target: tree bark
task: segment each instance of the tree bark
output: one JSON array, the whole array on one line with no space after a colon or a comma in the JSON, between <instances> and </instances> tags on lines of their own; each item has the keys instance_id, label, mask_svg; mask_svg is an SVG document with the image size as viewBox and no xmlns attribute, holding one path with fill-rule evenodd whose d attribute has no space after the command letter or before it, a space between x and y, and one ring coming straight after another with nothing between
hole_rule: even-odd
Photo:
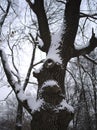
<instances>
[{"instance_id":1,"label":"tree bark","mask_svg":"<svg viewBox=\"0 0 97 130\"><path fill-rule=\"evenodd\" d=\"M34 76L37 78L38 82L38 90L37 97L38 99L41 98L45 101L44 106L43 105L39 112L37 112L33 113L33 119L31 123L31 128L35 130L67 130L67 127L70 121L73 117L74 113L73 112L68 110L66 107L61 110L58 110L58 112L54 111L55 110L57 106L61 106L61 102L65 99L65 92L64 79L66 71L67 64L71 57L72 57L74 46L74 42L78 26L79 18L79 12L81 0L69 0L68 2L67 0L66 7L64 17L64 21L63 23L62 30L59 35L60 35L59 43L55 43L54 43L53 39L50 45L49 50L47 54L47 57L42 67L38 73L36 72L34 72ZM60 56L61 62L58 62L60 61L54 59L53 56L49 56L52 48L52 51L55 50L55 55L58 55L59 58ZM58 53L56 54L56 49Z\"/></svg>"},{"instance_id":2,"label":"tree bark","mask_svg":"<svg viewBox=\"0 0 97 130\"><path fill-rule=\"evenodd\" d=\"M32 122L31 123L31 130L67 130L68 124L73 117L73 114L68 112L69 111L64 110L57 113L55 112L51 109L52 110L48 109L49 110L45 109L47 110L42 110L39 112L34 113Z\"/></svg>"},{"instance_id":3,"label":"tree bark","mask_svg":"<svg viewBox=\"0 0 97 130\"><path fill-rule=\"evenodd\" d=\"M26 0L28 3L31 9L33 10L37 17L40 31L41 37L44 43L44 50L47 54L47 57L42 67L39 72L34 72L33 75L37 78L38 82L38 86L37 99L42 99L46 102L44 104L40 109L40 111L37 111L31 114L33 118L31 124L31 130L67 130L67 127L74 114L71 110L70 112L67 107L65 107L61 110L58 109L58 113L54 110L58 107L56 106L61 106L62 101L65 99L65 90L64 81L66 70L67 65L69 60L73 57L84 54L83 53L84 50L85 54L93 50L96 46L96 43L91 49L91 43L92 41L96 41L95 37L92 37L90 41L90 46L82 50L76 50L74 46L74 43L79 23L80 13L80 8L81 0L67 0L66 3L64 14L64 19L62 29L60 36L59 42L54 44L53 37L50 41L50 33L45 12L43 5L44 1L42 0L40 5L39 0L35 0L34 4L32 4L30 0ZM61 61L55 60L53 56L49 56L52 51L56 50L55 51L57 50L57 56L60 57Z\"/></svg>"},{"instance_id":4,"label":"tree bark","mask_svg":"<svg viewBox=\"0 0 97 130\"><path fill-rule=\"evenodd\" d=\"M22 130L22 120L23 108L19 102L18 106L17 111L16 124L16 128L14 129L18 130Z\"/></svg>"}]
</instances>

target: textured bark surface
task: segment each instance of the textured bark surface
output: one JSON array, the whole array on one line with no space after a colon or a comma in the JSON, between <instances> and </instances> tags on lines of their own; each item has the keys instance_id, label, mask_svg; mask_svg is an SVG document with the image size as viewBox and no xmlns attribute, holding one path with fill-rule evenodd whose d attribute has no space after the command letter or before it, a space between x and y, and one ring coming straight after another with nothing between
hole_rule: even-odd
<instances>
[{"instance_id":1,"label":"textured bark surface","mask_svg":"<svg viewBox=\"0 0 97 130\"><path fill-rule=\"evenodd\" d=\"M17 112L16 123L16 128L14 129L18 130L22 130L22 119L23 109L21 105L22 104L18 104Z\"/></svg>"},{"instance_id":2,"label":"textured bark surface","mask_svg":"<svg viewBox=\"0 0 97 130\"><path fill-rule=\"evenodd\" d=\"M68 125L71 120L73 117L74 113L73 113L66 108L65 108L61 110L56 111L56 107L58 106L62 107L61 106L60 104L63 99L65 99L64 78L66 69L62 66L59 64L55 63L49 59L43 65L42 69L37 73L34 72L34 75L37 79L39 84L38 91L38 97L36 98L40 98L44 99L45 103L40 110L32 114L31 130L67 130ZM46 82L50 82L54 81L55 83L56 84L52 85Z\"/></svg>"},{"instance_id":3,"label":"textured bark surface","mask_svg":"<svg viewBox=\"0 0 97 130\"><path fill-rule=\"evenodd\" d=\"M74 114L66 108L63 109L56 112L54 108L59 105L59 107L61 102L64 98L65 100L65 90L64 81L66 70L67 64L70 59L71 59L74 52L74 42L76 35L78 27L79 19L79 13L81 0L69 0L68 2L67 0L64 16L64 20L61 34L60 35L59 43L56 43L59 46L54 49L58 51L58 56L62 59L62 63L58 63L58 61L54 61L54 60L51 55L51 57L46 59L42 67L38 73L36 72L34 72L34 76L37 78L38 82L38 87L37 98L41 98L44 99L45 103L42 107L39 112L37 112L33 113L33 119L31 123L31 130L67 130L68 125L71 120L72 119ZM36 15L38 16L39 20L38 22L41 23L42 21L39 17L39 15L44 16L40 14L37 14L40 12L36 11ZM52 49L52 44L54 44L56 46L52 41L51 45L48 50L50 51L51 47ZM49 82L53 82L56 83L51 85ZM42 27L44 26L39 24L41 28ZM40 34L43 35L41 31L40 30ZM48 57L49 53L49 51L47 54ZM44 45L48 46L47 44ZM38 6L37 2L36 3Z\"/></svg>"},{"instance_id":4,"label":"textured bark surface","mask_svg":"<svg viewBox=\"0 0 97 130\"><path fill-rule=\"evenodd\" d=\"M32 122L31 123L31 130L66 130L68 126L68 124L73 117L73 114L69 112L66 110L59 111L58 113L55 112L49 109L48 110L46 109L47 110L42 110L39 112L34 113Z\"/></svg>"}]
</instances>

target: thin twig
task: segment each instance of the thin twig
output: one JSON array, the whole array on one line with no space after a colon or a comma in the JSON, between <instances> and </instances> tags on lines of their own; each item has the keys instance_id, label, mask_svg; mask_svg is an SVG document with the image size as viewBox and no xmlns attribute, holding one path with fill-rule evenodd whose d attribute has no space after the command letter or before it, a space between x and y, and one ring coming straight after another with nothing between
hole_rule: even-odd
<instances>
[{"instance_id":1,"label":"thin twig","mask_svg":"<svg viewBox=\"0 0 97 130\"><path fill-rule=\"evenodd\" d=\"M28 84L31 72L31 71L33 67L34 60L35 56L36 46L37 46L34 39L32 35L30 34L31 37L34 42L34 46L32 55L31 62L29 67L28 72L26 76L26 78L23 86L23 90L25 90L27 85Z\"/></svg>"},{"instance_id":2,"label":"thin twig","mask_svg":"<svg viewBox=\"0 0 97 130\"><path fill-rule=\"evenodd\" d=\"M66 2L59 0L55 0L58 2L63 3L61 4L66 4Z\"/></svg>"},{"instance_id":3,"label":"thin twig","mask_svg":"<svg viewBox=\"0 0 97 130\"><path fill-rule=\"evenodd\" d=\"M0 103L2 101L6 101L6 100L10 95L13 91L12 89L8 94L4 99L5 100L0 100Z\"/></svg>"},{"instance_id":4,"label":"thin twig","mask_svg":"<svg viewBox=\"0 0 97 130\"><path fill-rule=\"evenodd\" d=\"M96 63L93 59L86 55L83 55L83 57L87 59L96 65L97 65L97 61Z\"/></svg>"}]
</instances>

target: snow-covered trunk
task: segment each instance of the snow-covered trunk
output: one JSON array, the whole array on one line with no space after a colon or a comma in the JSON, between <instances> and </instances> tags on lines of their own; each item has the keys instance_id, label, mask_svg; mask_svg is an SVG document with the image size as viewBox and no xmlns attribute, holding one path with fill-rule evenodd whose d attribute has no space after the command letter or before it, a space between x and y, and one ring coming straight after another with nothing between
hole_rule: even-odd
<instances>
[{"instance_id":1,"label":"snow-covered trunk","mask_svg":"<svg viewBox=\"0 0 97 130\"><path fill-rule=\"evenodd\" d=\"M31 130L67 130L68 125L71 120L73 117L74 113L73 108L66 103L65 98L64 82L64 78L66 70L66 66L62 67L60 64L56 63L52 60L51 59L47 59L44 64L42 68L39 73L34 73L34 76L36 76L38 80L39 85L38 88L38 97L36 98L42 98L44 100L44 104L40 110L38 113L38 111L32 114L32 115Z\"/></svg>"},{"instance_id":2,"label":"snow-covered trunk","mask_svg":"<svg viewBox=\"0 0 97 130\"><path fill-rule=\"evenodd\" d=\"M67 64L69 60L70 56L66 56L65 61L62 54L63 42L60 41L61 38L62 40L62 35L63 31L62 29L59 33L54 36L53 36L50 48L49 49L46 59L43 64L40 70L37 71L33 73L36 78L37 78L38 82L38 87L37 98L40 98L44 100L44 104L40 110L38 113L38 111L32 114L33 118L31 124L32 130L66 130L69 123L73 117L74 113L73 108L66 103L65 98L65 91L64 82L66 70Z\"/></svg>"},{"instance_id":3,"label":"snow-covered trunk","mask_svg":"<svg viewBox=\"0 0 97 130\"><path fill-rule=\"evenodd\" d=\"M35 111L32 115L31 129L34 130L67 130L68 125L71 120L73 117L74 113L73 108L66 103L65 96L65 90L64 81L66 72L66 68L69 60L73 57L74 49L74 42L78 27L79 19L79 12L81 0L68 0L66 4L64 15L64 19L63 24L59 32L53 36L51 37L51 41L49 41L49 45L47 49L44 50L47 54L46 60L44 62L40 70L37 71L32 74L37 78L38 82L38 87L37 98L39 99L43 99L44 103L40 109L40 111ZM41 9L41 13L40 15L38 11L39 5L39 0L35 3L35 5L30 5L32 4L28 2L30 6L33 9L37 16L39 23L41 37L43 36L44 32L42 34L41 30L43 30L44 26L42 23L41 16L43 20L44 16L41 14L45 12L43 8L43 3ZM47 45L47 41L44 36L42 39L44 43L43 47L46 48L48 44ZM45 37L49 37L49 31L47 28L48 36ZM46 24L48 19L44 19Z\"/></svg>"}]
</instances>

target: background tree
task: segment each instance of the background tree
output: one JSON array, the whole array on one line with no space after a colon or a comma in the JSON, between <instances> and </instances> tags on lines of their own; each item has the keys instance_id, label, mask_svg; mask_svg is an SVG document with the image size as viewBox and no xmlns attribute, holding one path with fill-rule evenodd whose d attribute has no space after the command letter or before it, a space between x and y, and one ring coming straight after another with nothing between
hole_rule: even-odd
<instances>
[{"instance_id":1,"label":"background tree","mask_svg":"<svg viewBox=\"0 0 97 130\"><path fill-rule=\"evenodd\" d=\"M11 94L6 100L6 102L2 103L0 103L0 108L2 108L2 110L0 112L0 129L4 130L8 130L13 129L14 130L16 125L16 121L17 109L17 105L18 103L15 96L13 95L11 98ZM23 125L23 129L26 130L30 130L30 125L31 117L27 112L27 111L23 109L23 114L22 115L23 123L22 121ZM14 103L13 101L14 99ZM3 113L2 111L3 109Z\"/></svg>"}]
</instances>

